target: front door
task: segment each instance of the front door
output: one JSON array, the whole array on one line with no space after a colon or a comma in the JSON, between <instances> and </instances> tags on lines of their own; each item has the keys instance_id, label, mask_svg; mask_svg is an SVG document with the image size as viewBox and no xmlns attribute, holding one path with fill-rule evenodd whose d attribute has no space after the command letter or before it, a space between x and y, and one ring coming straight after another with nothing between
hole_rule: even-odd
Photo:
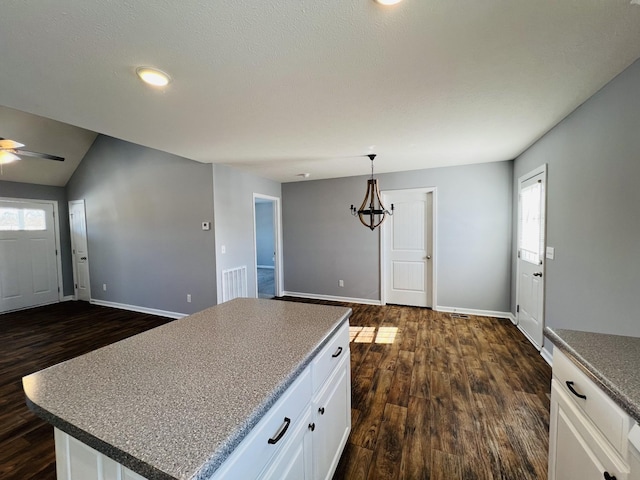
<instances>
[{"instance_id":1,"label":"front door","mask_svg":"<svg viewBox=\"0 0 640 480\"><path fill-rule=\"evenodd\" d=\"M75 295L76 300L91 301L88 252L87 244L86 221L84 200L78 200L69 202L69 214L71 237Z\"/></svg>"},{"instance_id":2,"label":"front door","mask_svg":"<svg viewBox=\"0 0 640 480\"><path fill-rule=\"evenodd\" d=\"M1 200L0 205L0 312L25 308L59 301L58 266L56 254L54 207L53 203L44 203L15 200Z\"/></svg>"},{"instance_id":3,"label":"front door","mask_svg":"<svg viewBox=\"0 0 640 480\"><path fill-rule=\"evenodd\" d=\"M546 165L519 178L518 215L518 248L517 271L517 320L519 328L538 349L542 348L544 323L544 272L546 197Z\"/></svg>"},{"instance_id":4,"label":"front door","mask_svg":"<svg viewBox=\"0 0 640 480\"><path fill-rule=\"evenodd\" d=\"M383 203L388 210L394 204L393 216L389 214L382 225L383 251L383 302L387 303L425 307L433 307L433 258L434 254L433 235L433 189L417 189L402 191L383 192Z\"/></svg>"}]
</instances>

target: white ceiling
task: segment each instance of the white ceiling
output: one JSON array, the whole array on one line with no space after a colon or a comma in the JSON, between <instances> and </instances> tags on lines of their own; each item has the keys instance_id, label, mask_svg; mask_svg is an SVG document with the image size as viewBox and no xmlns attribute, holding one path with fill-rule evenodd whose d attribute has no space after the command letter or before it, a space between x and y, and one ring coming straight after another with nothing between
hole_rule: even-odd
<instances>
[{"instance_id":1,"label":"white ceiling","mask_svg":"<svg viewBox=\"0 0 640 480\"><path fill-rule=\"evenodd\" d=\"M200 161L235 165L282 182L302 180L296 174L309 171L311 179L367 174L369 159L352 157L377 152L376 173L512 159L640 56L640 8L626 0L407 0L394 7L383 7L370 0L233 0L142 0L29 2L5 0L0 18L0 104ZM153 65L171 74L173 82L161 91L146 87L135 76L136 66ZM6 133L4 117L0 117L0 135L26 144L29 149L64 154L21 133ZM33 183L60 184L60 179L48 181L34 177Z\"/></svg>"}]
</instances>

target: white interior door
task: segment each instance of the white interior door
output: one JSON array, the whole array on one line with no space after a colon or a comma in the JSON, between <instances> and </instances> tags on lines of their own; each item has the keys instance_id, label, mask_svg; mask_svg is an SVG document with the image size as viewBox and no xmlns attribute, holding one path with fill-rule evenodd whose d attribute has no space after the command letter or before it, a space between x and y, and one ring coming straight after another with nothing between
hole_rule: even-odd
<instances>
[{"instance_id":1,"label":"white interior door","mask_svg":"<svg viewBox=\"0 0 640 480\"><path fill-rule=\"evenodd\" d=\"M74 279L74 288L76 300L91 301L89 269L89 263L87 241L85 207L84 200L78 200L69 202L69 211L72 251L72 256Z\"/></svg>"},{"instance_id":2,"label":"white interior door","mask_svg":"<svg viewBox=\"0 0 640 480\"><path fill-rule=\"evenodd\" d=\"M56 247L54 207L53 203L44 203L24 201L2 200L0 204L0 312L19 309L56 302L59 298L58 264Z\"/></svg>"},{"instance_id":3,"label":"white interior door","mask_svg":"<svg viewBox=\"0 0 640 480\"><path fill-rule=\"evenodd\" d=\"M517 272L517 322L520 329L538 349L542 348L544 323L544 269L546 198L546 165L524 176L519 178L518 199L518 249Z\"/></svg>"},{"instance_id":4,"label":"white interior door","mask_svg":"<svg viewBox=\"0 0 640 480\"><path fill-rule=\"evenodd\" d=\"M396 304L427 307L433 307L433 281L434 265L433 218L434 214L432 189L420 189L417 190L383 192L383 203L388 208L394 204L393 215L389 216L382 225L383 252L383 302Z\"/></svg>"}]
</instances>

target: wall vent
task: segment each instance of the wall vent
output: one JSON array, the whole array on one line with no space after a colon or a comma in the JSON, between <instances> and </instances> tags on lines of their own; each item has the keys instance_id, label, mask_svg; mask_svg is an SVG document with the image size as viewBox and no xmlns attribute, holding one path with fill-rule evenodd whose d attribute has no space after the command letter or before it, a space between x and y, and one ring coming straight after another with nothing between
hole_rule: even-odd
<instances>
[{"instance_id":1,"label":"wall vent","mask_svg":"<svg viewBox=\"0 0 640 480\"><path fill-rule=\"evenodd\" d=\"M242 266L229 269L223 270L222 275L222 303L239 297L247 297L247 266Z\"/></svg>"},{"instance_id":2,"label":"wall vent","mask_svg":"<svg viewBox=\"0 0 640 480\"><path fill-rule=\"evenodd\" d=\"M451 313L450 316L452 318L469 319L470 317L470 316L466 314L456 313Z\"/></svg>"}]
</instances>

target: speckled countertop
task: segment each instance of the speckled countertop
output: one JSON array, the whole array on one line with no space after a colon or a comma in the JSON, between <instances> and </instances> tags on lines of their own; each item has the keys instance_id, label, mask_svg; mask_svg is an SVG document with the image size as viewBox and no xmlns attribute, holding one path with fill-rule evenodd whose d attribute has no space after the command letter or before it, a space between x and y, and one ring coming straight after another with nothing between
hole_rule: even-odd
<instances>
[{"instance_id":1,"label":"speckled countertop","mask_svg":"<svg viewBox=\"0 0 640 480\"><path fill-rule=\"evenodd\" d=\"M23 378L23 384L30 408L50 423L149 479L205 479L213 473L348 318L352 311L347 308L271 300L235 299L62 363Z\"/></svg>"},{"instance_id":2,"label":"speckled countertop","mask_svg":"<svg viewBox=\"0 0 640 480\"><path fill-rule=\"evenodd\" d=\"M546 326L545 334L554 344L558 348L570 358L591 378L625 411L640 424L640 338L560 329L554 330Z\"/></svg>"}]
</instances>

